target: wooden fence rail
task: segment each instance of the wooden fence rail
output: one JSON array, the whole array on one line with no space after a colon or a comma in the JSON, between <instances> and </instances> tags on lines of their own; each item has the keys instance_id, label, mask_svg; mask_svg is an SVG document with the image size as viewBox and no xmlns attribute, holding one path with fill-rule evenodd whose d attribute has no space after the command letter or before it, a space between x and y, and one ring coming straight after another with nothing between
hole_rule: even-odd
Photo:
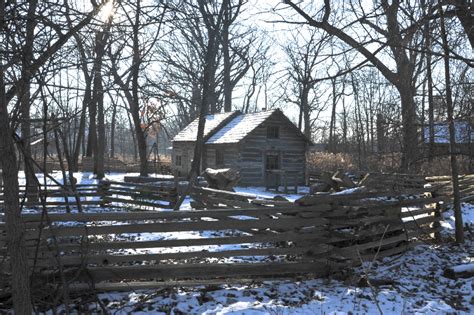
<instances>
[{"instance_id":1,"label":"wooden fence rail","mask_svg":"<svg viewBox=\"0 0 474 315\"><path fill-rule=\"evenodd\" d=\"M26 198L26 189L25 185L20 185L20 200L23 205L29 207L39 207L44 206L48 207L73 206L79 201L82 205L109 207L126 204L135 207L140 206L145 209L154 208L173 208L178 196L177 191L175 187L163 187L133 183L127 183L111 181L102 181L97 184L77 184L74 189L70 186L62 186L55 184L49 185L45 187L41 184L37 198ZM0 208L3 203L4 198L3 193L3 189L0 192Z\"/></svg>"},{"instance_id":2,"label":"wooden fence rail","mask_svg":"<svg viewBox=\"0 0 474 315\"><path fill-rule=\"evenodd\" d=\"M180 284L225 282L230 280L288 278L298 276L320 276L360 262L403 252L413 244L410 240L414 237L440 232L436 224L440 219L437 204L445 199L419 193L412 195L418 199L408 199L407 195L394 195L390 193L380 193L376 195L360 194L304 197L292 204L267 206L255 205L248 201L246 207L222 208L191 211L149 211L77 213L24 214L29 262L38 283L49 282L60 283L59 264L72 288L94 287L101 290L111 290L139 288L164 285L175 282ZM8 259L5 248L5 225L0 222L0 259L2 272L8 271ZM111 182L106 191L119 190L129 186ZM167 198L168 192L157 189L149 192ZM230 193L226 197L232 197L234 201L240 197Z\"/></svg>"}]
</instances>

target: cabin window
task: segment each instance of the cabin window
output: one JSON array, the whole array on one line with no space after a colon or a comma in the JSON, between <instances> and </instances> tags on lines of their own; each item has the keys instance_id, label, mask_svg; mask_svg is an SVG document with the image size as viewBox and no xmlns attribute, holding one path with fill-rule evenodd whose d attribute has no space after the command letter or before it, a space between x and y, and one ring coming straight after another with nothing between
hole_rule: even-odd
<instances>
[{"instance_id":1,"label":"cabin window","mask_svg":"<svg viewBox=\"0 0 474 315\"><path fill-rule=\"evenodd\" d=\"M182 166L182 159L181 155L176 155L175 158L175 166Z\"/></svg>"},{"instance_id":2,"label":"cabin window","mask_svg":"<svg viewBox=\"0 0 474 315\"><path fill-rule=\"evenodd\" d=\"M224 151L221 149L216 149L216 151L215 162L216 166L223 166L224 164Z\"/></svg>"},{"instance_id":3,"label":"cabin window","mask_svg":"<svg viewBox=\"0 0 474 315\"><path fill-rule=\"evenodd\" d=\"M268 126L267 129L267 138L274 139L278 139L279 137L279 126Z\"/></svg>"},{"instance_id":4,"label":"cabin window","mask_svg":"<svg viewBox=\"0 0 474 315\"><path fill-rule=\"evenodd\" d=\"M276 170L280 168L279 165L279 156L276 154L269 154L267 155L266 156L266 169L269 170Z\"/></svg>"}]
</instances>

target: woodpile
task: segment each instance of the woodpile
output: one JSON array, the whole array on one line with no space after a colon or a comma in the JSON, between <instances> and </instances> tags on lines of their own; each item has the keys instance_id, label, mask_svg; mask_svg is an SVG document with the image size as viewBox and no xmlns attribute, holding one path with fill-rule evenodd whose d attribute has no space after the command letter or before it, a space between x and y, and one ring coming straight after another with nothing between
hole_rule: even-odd
<instances>
[{"instance_id":1,"label":"woodpile","mask_svg":"<svg viewBox=\"0 0 474 315\"><path fill-rule=\"evenodd\" d=\"M216 169L208 168L201 174L207 182L210 188L229 191L233 191L233 189L240 180L240 174L237 170L229 168L223 169Z\"/></svg>"},{"instance_id":2,"label":"woodpile","mask_svg":"<svg viewBox=\"0 0 474 315\"><path fill-rule=\"evenodd\" d=\"M270 207L288 205L295 205L280 195L273 198L258 198L254 195L244 194L202 187L193 187L191 194L193 200L191 204L194 209L208 209L231 208L245 208L250 206L265 207L265 206Z\"/></svg>"},{"instance_id":3,"label":"woodpile","mask_svg":"<svg viewBox=\"0 0 474 315\"><path fill-rule=\"evenodd\" d=\"M335 173L323 172L317 175L312 175L310 178L311 183L310 188L310 193L312 194L324 192L337 192L358 187L363 187L367 190L372 191L393 191L402 192L408 189L423 189L428 182L423 175L392 173L368 173L362 176L358 174L351 176L341 170L340 170ZM357 180L360 176L361 180Z\"/></svg>"},{"instance_id":4,"label":"woodpile","mask_svg":"<svg viewBox=\"0 0 474 315\"><path fill-rule=\"evenodd\" d=\"M317 180L313 180L313 184L311 184L310 189L310 194L313 194L323 192L331 192L329 191L338 192L342 190L358 187L341 169L333 174L326 172L321 173Z\"/></svg>"}]
</instances>

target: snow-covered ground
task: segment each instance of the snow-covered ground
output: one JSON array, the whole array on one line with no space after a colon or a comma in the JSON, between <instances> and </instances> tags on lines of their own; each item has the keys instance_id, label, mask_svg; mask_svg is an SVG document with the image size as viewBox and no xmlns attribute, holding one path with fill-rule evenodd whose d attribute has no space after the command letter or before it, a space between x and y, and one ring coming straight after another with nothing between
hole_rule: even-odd
<instances>
[{"instance_id":1,"label":"snow-covered ground","mask_svg":"<svg viewBox=\"0 0 474 315\"><path fill-rule=\"evenodd\" d=\"M216 287L204 287L146 290L134 292L104 293L96 296L112 314L280 314L447 314L474 314L474 278L452 280L443 276L444 269L454 265L472 263L474 259L474 239L470 232L466 233L467 241L463 246L454 245L449 239L453 237L452 220L449 213L442 225L446 227L444 235L447 243L443 245L421 244L406 253L359 267L351 274L343 276L344 280L328 279L319 279L294 282L290 281L280 281L257 283L242 285L227 285ZM465 222L470 228L474 226L474 205L464 204L463 209ZM374 279L376 284L371 287L364 286L363 278ZM99 312L100 308L98 303L88 303L89 310ZM376 282L386 283L381 286Z\"/></svg>"},{"instance_id":2,"label":"snow-covered ground","mask_svg":"<svg viewBox=\"0 0 474 315\"><path fill-rule=\"evenodd\" d=\"M296 282L288 281L278 281L237 285L229 285L206 287L145 290L134 292L116 292L99 294L94 302L84 302L79 298L70 306L80 314L87 311L100 313L103 306L112 314L284 314L446 314L474 314L474 277L456 280L452 280L443 276L444 269L450 266L474 262L474 237L471 232L474 227L474 204L463 204L462 208L464 221L466 225L466 242L463 246L453 244L454 226L453 210L446 212L441 223L444 229L442 234L445 241L442 245L422 242L404 254L365 264L349 274L337 275L330 279L305 280ZM266 192L261 188L237 188L238 193L246 193L263 197L274 197L272 193ZM78 183L90 183L93 179L87 174L78 174ZM115 180L123 180L123 174L111 174L106 177ZM372 279L375 285L367 287L363 278ZM290 200L295 200L299 195L282 195ZM189 202L182 207L189 208ZM168 237L181 237L178 235Z\"/></svg>"}]
</instances>

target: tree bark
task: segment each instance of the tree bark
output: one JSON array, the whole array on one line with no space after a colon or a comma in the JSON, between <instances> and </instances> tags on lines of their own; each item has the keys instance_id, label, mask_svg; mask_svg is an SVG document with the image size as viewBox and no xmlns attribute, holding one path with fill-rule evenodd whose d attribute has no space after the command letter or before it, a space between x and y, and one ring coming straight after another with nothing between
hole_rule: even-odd
<instances>
[{"instance_id":1,"label":"tree bark","mask_svg":"<svg viewBox=\"0 0 474 315\"><path fill-rule=\"evenodd\" d=\"M21 217L19 202L19 195L18 172L17 161L13 138L13 131L10 126L8 111L8 103L5 89L4 78L3 61L0 65L0 164L2 168L4 187L4 205L5 221L7 237L7 248L10 258L10 262L12 277L12 287L13 307L15 314L31 314L32 310L29 273L27 253L24 238L25 230L23 221ZM5 16L5 1L0 1L0 29L4 30Z\"/></svg>"},{"instance_id":2,"label":"tree bark","mask_svg":"<svg viewBox=\"0 0 474 315\"><path fill-rule=\"evenodd\" d=\"M116 122L117 106L117 102L116 102L112 100L112 104L113 108L111 122L110 141L110 158L115 158L115 134Z\"/></svg>"},{"instance_id":3,"label":"tree bark","mask_svg":"<svg viewBox=\"0 0 474 315\"><path fill-rule=\"evenodd\" d=\"M19 92L21 115L21 134L23 149L25 155L24 162L24 169L26 180L26 192L28 200L37 200L38 196L38 188L36 184L37 181L34 169L29 162L28 159L31 155L31 143L30 139L31 135L30 110L30 83L28 82L21 87ZM37 0L33 0L29 2L26 26L26 37L22 55L22 76L29 76L30 66L31 62L33 59L33 51L34 31L36 24L35 14L38 2Z\"/></svg>"},{"instance_id":4,"label":"tree bark","mask_svg":"<svg viewBox=\"0 0 474 315\"><path fill-rule=\"evenodd\" d=\"M229 49L229 30L231 21L230 16L230 0L224 0L224 7L222 35L223 66L224 66L223 72L224 102L224 112L230 112L232 109L232 90L230 74L231 69L231 65Z\"/></svg>"},{"instance_id":5,"label":"tree bark","mask_svg":"<svg viewBox=\"0 0 474 315\"><path fill-rule=\"evenodd\" d=\"M431 54L427 52L427 79L428 101L428 113L429 135L429 159L432 159L434 155L434 148L435 144L434 137L434 105L433 90L432 67ZM429 42L430 42L430 35L428 35L427 40L427 45L428 49L431 49Z\"/></svg>"},{"instance_id":6,"label":"tree bark","mask_svg":"<svg viewBox=\"0 0 474 315\"><path fill-rule=\"evenodd\" d=\"M462 25L470 42L472 48L474 49L474 21L473 17L474 11L474 5L472 1L464 0L455 0L456 10L456 14Z\"/></svg>"},{"instance_id":7,"label":"tree bark","mask_svg":"<svg viewBox=\"0 0 474 315\"><path fill-rule=\"evenodd\" d=\"M414 89L408 81L406 84L402 84L397 88L401 98L402 120L402 124L403 128L402 132L403 140L401 168L406 171L415 170L417 169L416 162L419 156L418 153L419 148L418 143L418 134L416 120L416 108L414 102Z\"/></svg>"},{"instance_id":8,"label":"tree bark","mask_svg":"<svg viewBox=\"0 0 474 315\"><path fill-rule=\"evenodd\" d=\"M138 146L138 151L140 162L140 176L148 176L147 153L147 148L144 130L142 128L139 112L139 94L138 96L139 85L138 81L139 75L139 68L141 61L139 43L139 37L140 20L139 22L141 7L141 1L137 0L137 7L135 17L135 22L133 26L133 57L132 80L132 87L131 85L133 101L130 108L135 128L136 137Z\"/></svg>"},{"instance_id":9,"label":"tree bark","mask_svg":"<svg viewBox=\"0 0 474 315\"><path fill-rule=\"evenodd\" d=\"M99 74L98 86L96 88L98 92L97 105L97 109L98 113L97 118L98 122L97 123L97 149L96 154L94 158L94 167L96 175L98 179L102 179L105 175L104 161L105 155L106 140L105 129L104 106L103 102L104 98L104 93L103 89L102 76L103 75Z\"/></svg>"},{"instance_id":10,"label":"tree bark","mask_svg":"<svg viewBox=\"0 0 474 315\"><path fill-rule=\"evenodd\" d=\"M302 101L302 105L301 103L303 114L303 121L304 127L303 132L305 136L309 139L311 139L311 135L310 116L310 112L308 96L309 98L309 92L311 84L309 84L303 88Z\"/></svg>"},{"instance_id":11,"label":"tree bark","mask_svg":"<svg viewBox=\"0 0 474 315\"><path fill-rule=\"evenodd\" d=\"M452 93L451 89L449 59L449 49L447 36L445 28L445 22L443 9L440 3L438 4L438 8L441 19L440 20L441 37L442 39L444 53L443 60L444 58L445 75L446 93L447 115L449 131L449 148L451 167L452 183L453 187L455 226L456 243L460 244L464 243L463 221L461 207L459 188L459 181L458 176L459 174L456 156L457 152L456 148L455 129L453 114L454 109L453 108Z\"/></svg>"},{"instance_id":12,"label":"tree bark","mask_svg":"<svg viewBox=\"0 0 474 315\"><path fill-rule=\"evenodd\" d=\"M329 142L328 151L334 153L335 151L334 137L336 121L336 107L337 103L336 98L336 80L335 78L331 80L332 90L332 106L330 123L329 130Z\"/></svg>"}]
</instances>

